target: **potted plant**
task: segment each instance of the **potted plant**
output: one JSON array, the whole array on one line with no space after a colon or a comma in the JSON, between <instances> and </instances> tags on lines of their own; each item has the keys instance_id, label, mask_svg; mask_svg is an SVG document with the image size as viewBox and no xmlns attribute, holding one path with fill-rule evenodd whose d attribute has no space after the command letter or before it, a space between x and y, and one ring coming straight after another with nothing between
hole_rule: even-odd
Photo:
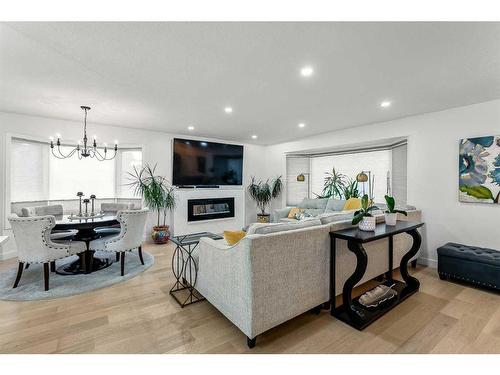
<instances>
[{"instance_id":1,"label":"potted plant","mask_svg":"<svg viewBox=\"0 0 500 375\"><path fill-rule=\"evenodd\" d=\"M355 212L353 217L352 224L353 225L359 224L359 229L365 231L374 231L376 226L376 219L371 213L371 211L379 209L377 206L372 205L372 201L369 199L366 193L361 200L361 209Z\"/></svg>"},{"instance_id":2,"label":"potted plant","mask_svg":"<svg viewBox=\"0 0 500 375\"><path fill-rule=\"evenodd\" d=\"M325 173L324 185L322 193L320 198L328 198L332 197L333 198L337 197L340 199L342 198L345 188L348 182L346 176L336 171L336 169L332 167L332 172Z\"/></svg>"},{"instance_id":3,"label":"potted plant","mask_svg":"<svg viewBox=\"0 0 500 375\"><path fill-rule=\"evenodd\" d=\"M385 221L386 225L393 226L395 226L397 222L397 214L399 213L404 215L407 216L407 212L402 210L395 210L395 200L392 196L385 195L385 199L387 204L387 209L384 214L385 216Z\"/></svg>"},{"instance_id":4,"label":"potted plant","mask_svg":"<svg viewBox=\"0 0 500 375\"><path fill-rule=\"evenodd\" d=\"M248 187L248 191L251 197L257 204L257 206L261 213L257 213L257 222L262 223L266 223L270 222L270 214L265 212L266 207L272 199L276 198L280 195L282 188L282 183L281 176L277 177L277 178L270 182L267 179L265 182L261 181L256 181L255 177L252 177L252 182Z\"/></svg>"},{"instance_id":5,"label":"potted plant","mask_svg":"<svg viewBox=\"0 0 500 375\"><path fill-rule=\"evenodd\" d=\"M129 173L131 182L128 185L134 189L134 194L140 196L144 199L145 205L150 209L156 212L157 216L157 225L153 227L151 237L156 244L163 244L168 242L170 236L169 227L166 223L167 212L171 210L175 207L175 200L174 189L163 176L155 175L156 165L153 167L147 165L139 169L134 166L134 173Z\"/></svg>"}]
</instances>

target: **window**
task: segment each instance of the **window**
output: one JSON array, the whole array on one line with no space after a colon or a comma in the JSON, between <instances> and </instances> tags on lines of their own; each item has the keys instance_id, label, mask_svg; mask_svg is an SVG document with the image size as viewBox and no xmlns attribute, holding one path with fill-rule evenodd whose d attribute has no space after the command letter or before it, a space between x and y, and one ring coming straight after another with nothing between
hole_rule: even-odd
<instances>
[{"instance_id":1,"label":"window","mask_svg":"<svg viewBox=\"0 0 500 375\"><path fill-rule=\"evenodd\" d=\"M373 192L374 196L376 202L383 202L387 189L387 178L391 171L391 150L385 150L381 151L375 151L359 153L334 155L319 157L315 157L311 159L311 189L313 193L320 194L323 189L325 174L327 172L331 172L334 166L336 171L346 176L351 179L355 179L357 175L362 171L370 171L372 176L375 176ZM364 184L360 183L359 190L360 194L363 194L363 188L365 189L365 193L368 194L368 183Z\"/></svg>"},{"instance_id":2,"label":"window","mask_svg":"<svg viewBox=\"0 0 500 375\"><path fill-rule=\"evenodd\" d=\"M129 173L134 173L134 167L138 169L142 166L142 150L124 150L120 152L121 160L119 161L118 176L117 180L119 181L117 188L117 197L122 198L138 198L134 194L133 189L128 185L130 182L130 178Z\"/></svg>"},{"instance_id":3,"label":"window","mask_svg":"<svg viewBox=\"0 0 500 375\"><path fill-rule=\"evenodd\" d=\"M76 199L76 193L82 191L87 195L94 194L99 198L135 198L132 189L125 185L129 182L127 172L132 172L134 167L142 167L142 149L127 149L119 150L115 159L108 161L101 161L91 158L78 159L76 155L67 159L57 159L50 154L50 149L47 143L12 138L11 146L11 159L10 198L11 202L43 201L51 201L67 199ZM72 148L63 146L61 148L63 153L68 153Z\"/></svg>"},{"instance_id":4,"label":"window","mask_svg":"<svg viewBox=\"0 0 500 375\"><path fill-rule=\"evenodd\" d=\"M115 197L115 161L99 161L93 158L84 158L80 159L76 155L67 159L58 159L52 156L49 159L49 200L75 199L77 192L83 192L87 195L94 194L99 198L111 198ZM70 152L73 147L61 147L62 154L66 154Z\"/></svg>"},{"instance_id":5,"label":"window","mask_svg":"<svg viewBox=\"0 0 500 375\"><path fill-rule=\"evenodd\" d=\"M10 190L11 201L39 201L48 199L48 192L46 174L48 159L48 153L46 148L46 144L29 141L13 139L11 145L11 155L10 178L11 183Z\"/></svg>"}]
</instances>

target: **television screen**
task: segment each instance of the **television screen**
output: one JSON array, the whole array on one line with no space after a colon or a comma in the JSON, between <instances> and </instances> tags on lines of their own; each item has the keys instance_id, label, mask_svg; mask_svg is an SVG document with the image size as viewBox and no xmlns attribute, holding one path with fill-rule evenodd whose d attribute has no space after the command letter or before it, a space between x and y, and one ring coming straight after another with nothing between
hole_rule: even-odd
<instances>
[{"instance_id":1,"label":"television screen","mask_svg":"<svg viewBox=\"0 0 500 375\"><path fill-rule=\"evenodd\" d=\"M216 143L203 141L180 139L175 138L173 146L173 185L177 186L186 185L193 185L197 186L210 185L242 185L243 161L243 146L239 145Z\"/></svg>"}]
</instances>

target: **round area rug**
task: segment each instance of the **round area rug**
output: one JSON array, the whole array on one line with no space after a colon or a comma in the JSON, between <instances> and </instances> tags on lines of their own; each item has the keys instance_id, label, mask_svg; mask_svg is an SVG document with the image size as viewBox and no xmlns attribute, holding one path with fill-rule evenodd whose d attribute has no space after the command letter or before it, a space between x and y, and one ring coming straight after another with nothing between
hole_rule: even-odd
<instances>
[{"instance_id":1,"label":"round area rug","mask_svg":"<svg viewBox=\"0 0 500 375\"><path fill-rule=\"evenodd\" d=\"M13 286L17 272L17 265L11 269L0 272L0 300L25 301L51 299L70 296L84 293L122 282L130 279L145 271L154 264L154 257L143 250L144 265L141 264L139 257L136 251L126 253L125 262L125 272L124 276L120 276L120 262L115 262L115 254L107 252L96 252L96 256L103 258L107 258L114 263L106 268L89 274L69 275L60 275L54 272L50 272L49 279L49 291L44 291L43 264L32 264L29 268L24 270L18 287L14 289ZM57 262L57 267L75 261L79 257L73 256Z\"/></svg>"}]
</instances>

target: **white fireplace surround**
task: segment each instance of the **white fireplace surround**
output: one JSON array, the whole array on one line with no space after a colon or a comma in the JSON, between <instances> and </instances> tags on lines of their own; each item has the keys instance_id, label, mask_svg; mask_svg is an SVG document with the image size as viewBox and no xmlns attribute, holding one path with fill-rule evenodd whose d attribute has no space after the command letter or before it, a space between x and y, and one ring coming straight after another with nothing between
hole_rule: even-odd
<instances>
[{"instance_id":1,"label":"white fireplace surround","mask_svg":"<svg viewBox=\"0 0 500 375\"><path fill-rule=\"evenodd\" d=\"M171 234L175 236L207 231L210 232L220 234L225 230L241 230L245 223L245 191L243 186L241 187L200 188L177 189L175 193L176 199L176 206L173 211L171 223ZM188 221L188 200L193 199L228 198L234 197L234 217L197 221Z\"/></svg>"}]
</instances>

